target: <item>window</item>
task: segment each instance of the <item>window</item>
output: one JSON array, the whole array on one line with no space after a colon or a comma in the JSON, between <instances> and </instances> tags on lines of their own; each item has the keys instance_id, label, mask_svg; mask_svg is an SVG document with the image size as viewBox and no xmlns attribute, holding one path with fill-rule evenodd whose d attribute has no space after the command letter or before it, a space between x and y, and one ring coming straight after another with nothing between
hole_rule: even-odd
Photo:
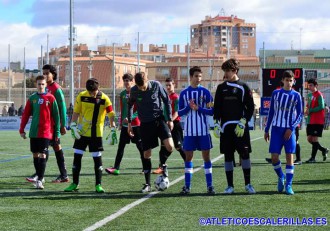
<instances>
[{"instance_id":1,"label":"window","mask_svg":"<svg viewBox=\"0 0 330 231\"><path fill-rule=\"evenodd\" d=\"M183 76L187 76L188 73L187 68L182 68L184 67L180 68L180 75Z\"/></svg>"},{"instance_id":2,"label":"window","mask_svg":"<svg viewBox=\"0 0 330 231\"><path fill-rule=\"evenodd\" d=\"M161 71L161 75L166 77L170 77L169 76L170 73L168 68L163 68Z\"/></svg>"},{"instance_id":3,"label":"window","mask_svg":"<svg viewBox=\"0 0 330 231\"><path fill-rule=\"evenodd\" d=\"M75 66L76 70L76 71L80 72L81 70L81 65L77 65Z\"/></svg>"}]
</instances>

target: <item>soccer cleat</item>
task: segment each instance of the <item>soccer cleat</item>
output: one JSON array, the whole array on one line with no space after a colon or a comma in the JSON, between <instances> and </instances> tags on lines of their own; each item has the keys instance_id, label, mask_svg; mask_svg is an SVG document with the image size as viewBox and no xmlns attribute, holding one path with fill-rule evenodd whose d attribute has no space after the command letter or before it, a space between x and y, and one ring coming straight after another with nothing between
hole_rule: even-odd
<instances>
[{"instance_id":1,"label":"soccer cleat","mask_svg":"<svg viewBox=\"0 0 330 231\"><path fill-rule=\"evenodd\" d=\"M189 188L185 186L181 189L183 190L179 193L182 195L185 195L190 194L190 188Z\"/></svg>"},{"instance_id":2,"label":"soccer cleat","mask_svg":"<svg viewBox=\"0 0 330 231\"><path fill-rule=\"evenodd\" d=\"M144 185L141 191L142 193L146 193L151 192L151 186L147 184L144 184Z\"/></svg>"},{"instance_id":3,"label":"soccer cleat","mask_svg":"<svg viewBox=\"0 0 330 231\"><path fill-rule=\"evenodd\" d=\"M302 161L300 160L295 160L294 163L294 165L301 165L302 163Z\"/></svg>"},{"instance_id":4,"label":"soccer cleat","mask_svg":"<svg viewBox=\"0 0 330 231\"><path fill-rule=\"evenodd\" d=\"M101 184L99 184L95 186L95 191L98 193L105 193L105 191L102 187Z\"/></svg>"},{"instance_id":5,"label":"soccer cleat","mask_svg":"<svg viewBox=\"0 0 330 231\"><path fill-rule=\"evenodd\" d=\"M152 173L155 174L162 174L163 172L163 170L160 166L159 168L153 171Z\"/></svg>"},{"instance_id":6,"label":"soccer cleat","mask_svg":"<svg viewBox=\"0 0 330 231\"><path fill-rule=\"evenodd\" d=\"M38 179L38 178L37 174L33 174L32 176L24 178L29 182L35 183Z\"/></svg>"},{"instance_id":7,"label":"soccer cleat","mask_svg":"<svg viewBox=\"0 0 330 231\"><path fill-rule=\"evenodd\" d=\"M42 181L38 180L37 180L34 185L36 189L44 189L44 187Z\"/></svg>"},{"instance_id":8,"label":"soccer cleat","mask_svg":"<svg viewBox=\"0 0 330 231\"><path fill-rule=\"evenodd\" d=\"M234 187L230 186L229 186L225 189L224 194L233 194L234 192Z\"/></svg>"},{"instance_id":9,"label":"soccer cleat","mask_svg":"<svg viewBox=\"0 0 330 231\"><path fill-rule=\"evenodd\" d=\"M64 177L60 175L55 179L51 181L53 182L51 183L62 183L69 182L70 181L68 176Z\"/></svg>"},{"instance_id":10,"label":"soccer cleat","mask_svg":"<svg viewBox=\"0 0 330 231\"><path fill-rule=\"evenodd\" d=\"M119 175L120 173L119 169L113 168L106 168L105 170L108 174Z\"/></svg>"},{"instance_id":11,"label":"soccer cleat","mask_svg":"<svg viewBox=\"0 0 330 231\"><path fill-rule=\"evenodd\" d=\"M78 186L80 186L74 183L71 183L68 187L63 190L66 192L78 191L79 190Z\"/></svg>"},{"instance_id":12,"label":"soccer cleat","mask_svg":"<svg viewBox=\"0 0 330 231\"><path fill-rule=\"evenodd\" d=\"M326 148L325 149L322 153L323 157L323 161L326 161L328 152L330 151L328 150L330 149Z\"/></svg>"},{"instance_id":13,"label":"soccer cleat","mask_svg":"<svg viewBox=\"0 0 330 231\"><path fill-rule=\"evenodd\" d=\"M292 190L292 186L291 185L287 185L285 189L286 189L286 194L289 195L294 195L294 191Z\"/></svg>"},{"instance_id":14,"label":"soccer cleat","mask_svg":"<svg viewBox=\"0 0 330 231\"><path fill-rule=\"evenodd\" d=\"M304 163L316 163L315 159L313 158L311 158Z\"/></svg>"},{"instance_id":15,"label":"soccer cleat","mask_svg":"<svg viewBox=\"0 0 330 231\"><path fill-rule=\"evenodd\" d=\"M214 187L213 186L209 186L207 189L207 194L210 195L215 195Z\"/></svg>"},{"instance_id":16,"label":"soccer cleat","mask_svg":"<svg viewBox=\"0 0 330 231\"><path fill-rule=\"evenodd\" d=\"M283 177L279 177L278 180L278 185L277 186L278 192L282 192L284 188L284 184L285 178L283 175Z\"/></svg>"},{"instance_id":17,"label":"soccer cleat","mask_svg":"<svg viewBox=\"0 0 330 231\"><path fill-rule=\"evenodd\" d=\"M267 163L272 164L272 159L270 158L265 158L266 162L269 162Z\"/></svg>"},{"instance_id":18,"label":"soccer cleat","mask_svg":"<svg viewBox=\"0 0 330 231\"><path fill-rule=\"evenodd\" d=\"M245 190L250 194L256 194L256 192L254 188L251 184L249 184L245 186Z\"/></svg>"},{"instance_id":19,"label":"soccer cleat","mask_svg":"<svg viewBox=\"0 0 330 231\"><path fill-rule=\"evenodd\" d=\"M162 167L163 171L162 174L164 177L168 177L168 171L167 166L165 163Z\"/></svg>"},{"instance_id":20,"label":"soccer cleat","mask_svg":"<svg viewBox=\"0 0 330 231\"><path fill-rule=\"evenodd\" d=\"M38 179L38 176L35 174L30 177L27 177L26 179L27 181L32 183L36 183ZM45 181L45 180L44 177L41 181L44 185Z\"/></svg>"}]
</instances>

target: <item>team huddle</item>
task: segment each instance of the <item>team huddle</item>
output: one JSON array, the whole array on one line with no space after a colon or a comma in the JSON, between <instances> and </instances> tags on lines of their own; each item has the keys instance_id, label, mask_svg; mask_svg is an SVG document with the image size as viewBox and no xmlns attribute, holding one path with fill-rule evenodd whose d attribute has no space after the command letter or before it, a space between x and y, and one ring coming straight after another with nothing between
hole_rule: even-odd
<instances>
[{"instance_id":1,"label":"team huddle","mask_svg":"<svg viewBox=\"0 0 330 231\"><path fill-rule=\"evenodd\" d=\"M165 88L160 82L148 79L145 73L126 74L122 77L125 88L120 94L120 112L118 124L120 132L118 147L114 166L105 169L106 173L120 175L120 164L124 154L125 145L131 142L135 144L140 155L145 183L140 192L145 193L152 192L151 181L152 166L151 162L152 150L161 144L159 155L159 168L153 173L162 174L155 180L155 187L159 190L164 190L169 186L167 160L176 148L185 162L184 173L185 178L184 185L180 194L185 195L190 194L194 169L193 160L194 151L201 151L204 164L207 194L211 195L215 194L212 177L212 165L210 151L213 147L210 132L209 118L213 116L217 136L220 140L220 153L224 154L224 166L227 184L223 194L234 194L234 153L238 152L244 178L245 191L250 194L256 194L255 190L251 183L251 163L250 159L251 147L249 129L247 123L252 118L255 108L252 92L246 83L240 80L237 74L239 70L239 62L234 59L227 59L221 67L224 72L224 82L218 85L214 98L209 90L201 85L202 77L202 71L200 67L195 66L189 69L190 85L177 95L174 91L174 80L170 78L165 79ZM53 146L56 156L60 174L53 182L57 183L70 181L66 172L64 157L60 144L60 136L66 133L65 105L62 91L58 86L55 90L50 90L55 83L56 77L56 69L50 65L45 65L43 75L37 77L37 92L28 99L23 115L19 132L23 138L27 138L24 129L31 115L32 121L29 134L31 151L33 155L35 174L26 179L35 184L36 189L44 189L44 176L48 154L49 145ZM100 194L105 192L102 186L102 174L103 166L102 161L104 122L107 114L110 121L111 133L107 136L112 144L117 143L116 128L114 120L115 115L109 97L99 90L98 79L92 78L86 81L86 90L79 93L76 99L70 126L72 135L74 139L74 156L72 168L72 183L63 191L70 192L79 190L79 177L81 169L81 161L87 145L94 161L95 181L95 191ZM292 187L294 171L293 155L296 150L296 143L295 130L303 118L303 109L301 95L293 89L294 77L292 71L285 71L282 79L283 87L273 92L271 99L270 109L264 135L265 140L270 142L269 150L273 166L278 178L277 190L281 192L285 189L286 194L290 195L294 194ZM279 156L284 146L286 156L286 174L283 173Z\"/></svg>"}]
</instances>

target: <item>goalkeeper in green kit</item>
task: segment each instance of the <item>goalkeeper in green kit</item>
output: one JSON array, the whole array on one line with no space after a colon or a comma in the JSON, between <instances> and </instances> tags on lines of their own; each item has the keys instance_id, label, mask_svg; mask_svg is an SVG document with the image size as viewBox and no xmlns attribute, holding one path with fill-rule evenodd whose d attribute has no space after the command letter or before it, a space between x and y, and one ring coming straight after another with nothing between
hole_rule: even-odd
<instances>
[{"instance_id":1,"label":"goalkeeper in green kit","mask_svg":"<svg viewBox=\"0 0 330 231\"><path fill-rule=\"evenodd\" d=\"M220 121L221 121L220 146L220 152L225 154L225 170L227 181L227 187L224 192L226 194L234 194L233 173L234 170L233 161L235 151L239 152L245 183L245 190L250 194L256 194L255 190L251 184L250 180L251 170L250 154L252 150L251 147L249 130L247 124L253 115L254 109L254 103L252 93L248 85L239 79L237 75L239 68L239 62L235 59L229 59L223 63L221 68L224 72L224 79L227 80L218 85L215 95L214 102L214 119Z\"/></svg>"},{"instance_id":2,"label":"goalkeeper in green kit","mask_svg":"<svg viewBox=\"0 0 330 231\"><path fill-rule=\"evenodd\" d=\"M92 78L87 80L86 85L87 90L82 92L77 96L72 117L72 121L70 125L72 135L75 140L73 147L74 149L74 157L72 170L73 178L73 182L63 191L70 192L78 190L79 184L79 178L81 167L81 162L83 154L88 146L94 161L95 179L95 191L98 193L104 193L105 191L101 185L102 171L103 170L102 163L103 142L102 142L104 122L106 114L107 112L110 122L112 137L116 138L114 118L115 114L112 107L112 104L108 96L99 90L99 84L97 79Z\"/></svg>"}]
</instances>

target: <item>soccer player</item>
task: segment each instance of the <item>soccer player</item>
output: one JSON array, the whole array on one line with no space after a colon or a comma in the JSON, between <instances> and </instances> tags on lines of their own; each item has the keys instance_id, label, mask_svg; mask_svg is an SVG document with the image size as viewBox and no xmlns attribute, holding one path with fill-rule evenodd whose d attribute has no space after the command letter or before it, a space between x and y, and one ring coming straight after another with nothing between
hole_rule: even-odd
<instances>
[{"instance_id":1,"label":"soccer player","mask_svg":"<svg viewBox=\"0 0 330 231\"><path fill-rule=\"evenodd\" d=\"M190 86L180 92L178 116L185 116L184 127L184 134L183 149L185 152L186 157L185 166L185 184L181 192L182 195L186 195L190 193L191 187L191 181L193 173L193 155L195 150L201 151L204 162L204 167L207 189L207 193L211 195L215 194L214 188L212 182L212 166L210 154L210 150L212 147L212 139L209 132L208 116L213 116L213 98L209 90L201 86L202 74L201 67L195 66L189 69L190 81Z\"/></svg>"},{"instance_id":2,"label":"soccer player","mask_svg":"<svg viewBox=\"0 0 330 231\"><path fill-rule=\"evenodd\" d=\"M255 194L256 192L251 183L251 167L250 154L252 151L251 147L249 130L247 122L250 120L254 112L254 104L252 92L246 83L240 80L237 75L239 70L239 62L235 59L229 59L223 63L221 67L224 73L226 81L218 85L215 95L214 104L214 119L220 121L221 129L222 131L220 135L220 152L225 154L225 170L227 181L227 187L224 192L226 194L234 194L233 173L234 169L233 160L235 151L237 151L241 160L241 165L243 172L245 184L245 190L250 194Z\"/></svg>"},{"instance_id":3,"label":"soccer player","mask_svg":"<svg viewBox=\"0 0 330 231\"><path fill-rule=\"evenodd\" d=\"M112 104L108 96L99 90L99 84L97 79L93 78L87 80L86 85L86 90L79 93L76 100L72 117L72 121L70 125L72 135L75 139L73 147L74 149L74 155L72 171L73 175L73 182L68 187L64 189L65 192L69 192L78 190L79 184L79 178L81 167L81 161L87 145L94 161L95 181L95 189L97 193L103 193L106 191L101 187L102 171L102 157L103 145L102 141L104 124L105 117L107 112L110 120L110 127L115 128L114 118L115 114L112 107Z\"/></svg>"},{"instance_id":4,"label":"soccer player","mask_svg":"<svg viewBox=\"0 0 330 231\"><path fill-rule=\"evenodd\" d=\"M292 183L294 174L294 170L293 155L296 150L296 135L294 131L300 122L303 116L302 111L302 104L301 95L292 88L294 83L294 75L292 71L284 71L282 78L283 87L281 89L273 91L271 99L271 103L267 121L265 129L264 138L267 142L270 140L269 152L271 152L272 164L278 177L278 184L277 188L280 193L284 190L284 183L286 178L285 188L286 194L293 195ZM286 176L283 172L281 166L281 162L279 158L283 145L286 153ZM269 134L269 130L272 125L271 136Z\"/></svg>"},{"instance_id":5,"label":"soccer player","mask_svg":"<svg viewBox=\"0 0 330 231\"><path fill-rule=\"evenodd\" d=\"M38 189L44 189L44 174L46 166L46 155L48 151L50 140L56 140L60 138L60 120L59 116L58 107L55 97L51 94L46 92L46 85L47 85L45 76L37 76L36 80L37 84L37 93L32 94L29 98L26 104L22 117L19 131L22 138L26 139L26 133L23 131L28 121L30 116L32 116L32 120L29 133L30 141L30 148L33 155L33 161L37 177L35 181L35 187Z\"/></svg>"},{"instance_id":6,"label":"soccer player","mask_svg":"<svg viewBox=\"0 0 330 231\"><path fill-rule=\"evenodd\" d=\"M311 158L305 162L308 163L316 163L315 159L318 149L322 152L323 157L323 161L326 161L327 157L327 153L329 152L329 149L322 146L318 141L318 137L322 137L322 133L324 128L325 118L325 105L323 96L321 92L317 89L318 85L317 81L314 79L309 79L308 82L308 89L312 92L307 95L307 103L305 113L307 117L307 126L306 131L307 135L307 139L310 144L312 144Z\"/></svg>"},{"instance_id":7,"label":"soccer player","mask_svg":"<svg viewBox=\"0 0 330 231\"><path fill-rule=\"evenodd\" d=\"M169 77L170 78L166 78L165 83L167 92L169 96L170 102L171 100L172 115L173 125L174 123L173 129L171 132L174 143L174 145L176 149L180 154L184 162L185 160L185 154L182 148L183 135L183 131L180 122L181 118L178 115L178 107L179 97L175 92L175 84L173 79ZM159 168L152 172L155 174L162 174L163 172L163 166L167 164L166 163L167 160L171 154L171 153L167 151L164 145L162 145L159 153L160 161Z\"/></svg>"},{"instance_id":8,"label":"soccer player","mask_svg":"<svg viewBox=\"0 0 330 231\"><path fill-rule=\"evenodd\" d=\"M130 95L131 88L133 85L133 80L134 78L132 74L128 73L124 74L122 78L124 83L125 89L120 94L120 108L119 127L120 131L121 129L120 135L116 158L115 157L115 162L114 167L110 168L106 168L105 171L110 174L119 175L120 173L120 166L124 153L125 146L131 142L136 144L136 146L140 154L141 160L143 164L143 152L142 143L140 135L140 121L137 115L136 105L133 109L133 112L131 125L133 130L134 136L130 137L127 131L128 124L127 113L128 108L127 106L127 102Z\"/></svg>"},{"instance_id":9,"label":"soccer player","mask_svg":"<svg viewBox=\"0 0 330 231\"><path fill-rule=\"evenodd\" d=\"M141 122L140 128L140 132L144 154L143 167L145 179L145 183L141 191L143 193L151 192L150 177L152 165L151 164L151 159L152 149L158 146L158 137L161 141L168 152L172 152L174 148L174 145L171 133L173 126L170 101L166 91L162 85L157 81L149 80L143 71L135 74L134 79L136 85L131 88L131 93L128 102L128 132L131 137L135 135L133 130L132 123L133 106L136 104L139 118ZM165 167L163 175L168 176L167 170ZM164 112L166 116L164 118Z\"/></svg>"},{"instance_id":10,"label":"soccer player","mask_svg":"<svg viewBox=\"0 0 330 231\"><path fill-rule=\"evenodd\" d=\"M61 135L66 135L66 105L63 92L59 84L54 81L57 79L57 73L56 68L52 65L47 64L43 66L43 73L46 77L47 85L47 92L51 93L55 97L59 110L61 125L60 129ZM59 138L56 140L51 140L50 143L54 150L60 175L56 179L52 180L52 183L60 183L69 182L69 179L67 175L67 170L66 170L64 154L60 142ZM27 181L32 182L36 181L36 176L32 175L31 177L26 178ZM46 161L48 160L49 152L46 155Z\"/></svg>"}]
</instances>

